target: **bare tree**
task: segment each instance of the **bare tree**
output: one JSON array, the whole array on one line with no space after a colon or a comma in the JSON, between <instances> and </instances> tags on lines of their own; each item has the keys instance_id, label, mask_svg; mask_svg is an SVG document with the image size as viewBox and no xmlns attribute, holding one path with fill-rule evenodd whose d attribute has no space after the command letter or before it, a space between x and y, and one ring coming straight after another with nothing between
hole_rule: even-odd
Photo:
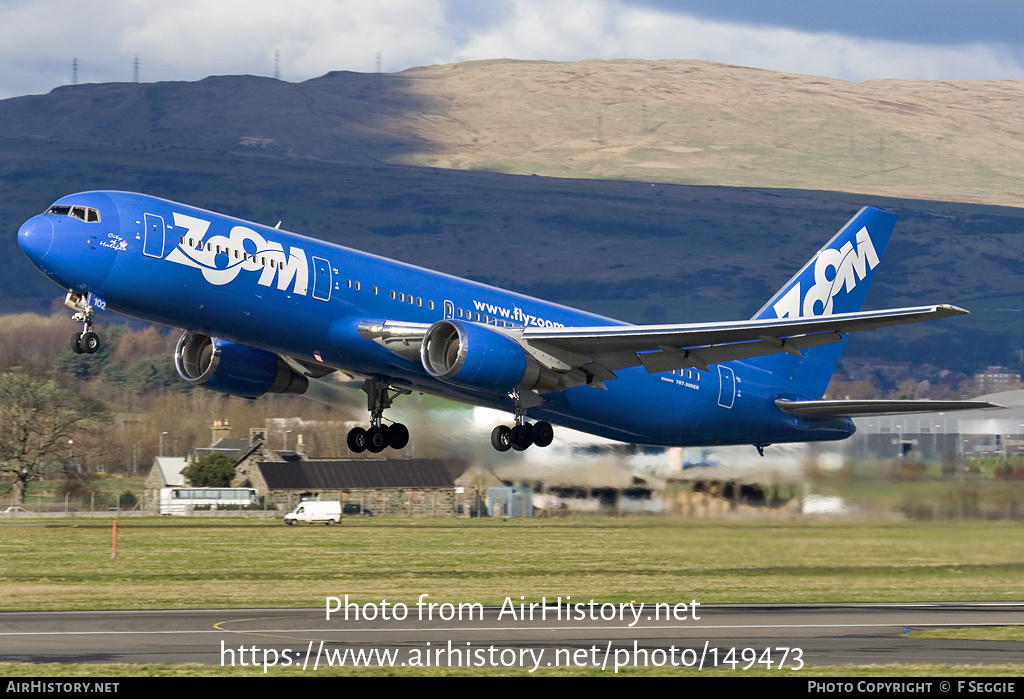
<instances>
[{"instance_id":1,"label":"bare tree","mask_svg":"<svg viewBox=\"0 0 1024 699\"><path fill-rule=\"evenodd\" d=\"M17 368L0 373L0 472L14 475L13 496L17 504L24 504L26 484L40 475L45 468L59 459L70 438L88 431L105 417L103 407L98 403L60 386L54 381L38 377Z\"/></svg>"}]
</instances>

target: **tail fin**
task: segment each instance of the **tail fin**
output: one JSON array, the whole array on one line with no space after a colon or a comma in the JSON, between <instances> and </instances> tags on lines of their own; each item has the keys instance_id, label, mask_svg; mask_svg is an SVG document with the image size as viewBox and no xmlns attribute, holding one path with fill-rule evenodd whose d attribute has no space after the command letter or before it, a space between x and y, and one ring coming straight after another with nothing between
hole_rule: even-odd
<instances>
[{"instance_id":1,"label":"tail fin","mask_svg":"<svg viewBox=\"0 0 1024 699\"><path fill-rule=\"evenodd\" d=\"M754 315L752 319L791 318L829 315L860 310L875 270L887 245L897 219L895 214L865 206L793 277ZM838 343L805 350L803 358L783 354L764 357L752 362L770 371L786 376L811 395L822 397L845 345L845 340Z\"/></svg>"}]
</instances>

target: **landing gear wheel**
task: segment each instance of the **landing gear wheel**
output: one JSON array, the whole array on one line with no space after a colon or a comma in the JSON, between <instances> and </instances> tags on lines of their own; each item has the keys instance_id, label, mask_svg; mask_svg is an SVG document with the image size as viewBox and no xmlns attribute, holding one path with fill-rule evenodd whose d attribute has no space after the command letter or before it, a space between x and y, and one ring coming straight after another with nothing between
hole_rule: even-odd
<instances>
[{"instance_id":1,"label":"landing gear wheel","mask_svg":"<svg viewBox=\"0 0 1024 699\"><path fill-rule=\"evenodd\" d=\"M527 423L522 425L517 425L511 429L510 438L512 448L517 451L523 451L530 447L534 442L532 427Z\"/></svg>"},{"instance_id":2,"label":"landing gear wheel","mask_svg":"<svg viewBox=\"0 0 1024 699\"><path fill-rule=\"evenodd\" d=\"M97 352L100 346L100 340L98 335L94 332L84 332L78 342L78 344L82 352L91 354Z\"/></svg>"},{"instance_id":3,"label":"landing gear wheel","mask_svg":"<svg viewBox=\"0 0 1024 699\"><path fill-rule=\"evenodd\" d=\"M71 346L73 350L77 354L81 354L85 351L80 344L80 341L83 335L76 333L72 339Z\"/></svg>"},{"instance_id":4,"label":"landing gear wheel","mask_svg":"<svg viewBox=\"0 0 1024 699\"><path fill-rule=\"evenodd\" d=\"M335 524L335 521L332 519L327 519L325 522L325 526L331 526Z\"/></svg>"},{"instance_id":5,"label":"landing gear wheel","mask_svg":"<svg viewBox=\"0 0 1024 699\"><path fill-rule=\"evenodd\" d=\"M348 449L354 453L361 453L367 449L366 434L366 430L360 427L356 427L349 431L347 438Z\"/></svg>"},{"instance_id":6,"label":"landing gear wheel","mask_svg":"<svg viewBox=\"0 0 1024 699\"><path fill-rule=\"evenodd\" d=\"M394 423L387 429L387 438L388 446L393 449L398 450L405 448L408 444L410 436L408 428L404 424L398 423Z\"/></svg>"},{"instance_id":7,"label":"landing gear wheel","mask_svg":"<svg viewBox=\"0 0 1024 699\"><path fill-rule=\"evenodd\" d=\"M554 434L552 425L546 421L539 421L532 426L533 443L539 447L546 447L550 445L553 439Z\"/></svg>"},{"instance_id":8,"label":"landing gear wheel","mask_svg":"<svg viewBox=\"0 0 1024 699\"><path fill-rule=\"evenodd\" d=\"M379 453L388 446L388 435L389 429L385 426L379 427L371 427L366 433L366 437L365 442L367 450L372 453Z\"/></svg>"},{"instance_id":9,"label":"landing gear wheel","mask_svg":"<svg viewBox=\"0 0 1024 699\"><path fill-rule=\"evenodd\" d=\"M491 444L494 449L500 452L508 451L511 447L511 429L505 425L500 425L495 427L491 434Z\"/></svg>"}]
</instances>

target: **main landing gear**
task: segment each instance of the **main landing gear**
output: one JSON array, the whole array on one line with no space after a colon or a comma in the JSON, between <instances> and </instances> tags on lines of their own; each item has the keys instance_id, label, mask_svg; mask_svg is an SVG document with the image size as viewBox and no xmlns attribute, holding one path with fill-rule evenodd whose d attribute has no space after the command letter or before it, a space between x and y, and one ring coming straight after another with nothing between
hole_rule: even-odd
<instances>
[{"instance_id":1,"label":"main landing gear","mask_svg":"<svg viewBox=\"0 0 1024 699\"><path fill-rule=\"evenodd\" d=\"M518 395L514 395L516 403L514 426L500 425L494 428L491 434L491 446L500 453L512 449L521 452L533 445L540 447L546 447L550 445L553 439L553 427L548 421L541 421L531 424L526 421L525 409L520 402Z\"/></svg>"},{"instance_id":2,"label":"main landing gear","mask_svg":"<svg viewBox=\"0 0 1024 699\"><path fill-rule=\"evenodd\" d=\"M74 292L69 292L66 297L65 304L76 311L72 317L72 321L83 323L83 329L81 333L77 333L72 337L71 347L76 354L86 353L91 354L97 352L100 347L100 339L97 333L92 331L92 324L94 313L94 308L88 304L88 296Z\"/></svg>"},{"instance_id":3,"label":"main landing gear","mask_svg":"<svg viewBox=\"0 0 1024 699\"><path fill-rule=\"evenodd\" d=\"M412 393L411 391L392 387L375 379L367 379L363 384L363 390L367 393L370 416L370 428L355 427L347 435L347 444L351 452L358 453L366 451L377 454L388 447L398 450L405 448L409 441L409 431L405 425L393 422L389 425L382 424L383 411L391 406L394 398L400 395Z\"/></svg>"}]
</instances>

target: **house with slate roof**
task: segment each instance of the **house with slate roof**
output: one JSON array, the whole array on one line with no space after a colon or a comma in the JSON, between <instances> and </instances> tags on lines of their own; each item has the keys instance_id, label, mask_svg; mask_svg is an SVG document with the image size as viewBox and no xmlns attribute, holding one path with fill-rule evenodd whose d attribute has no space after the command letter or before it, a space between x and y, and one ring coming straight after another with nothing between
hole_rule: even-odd
<instances>
[{"instance_id":1,"label":"house with slate roof","mask_svg":"<svg viewBox=\"0 0 1024 699\"><path fill-rule=\"evenodd\" d=\"M225 436L226 420L214 422L213 445L192 449L187 457L158 457L146 483L145 504L151 509L158 508L160 488L187 486L181 472L191 461L213 453L222 453L235 459L235 475L230 486L255 488L258 495L282 512L290 511L302 500L335 500L357 504L379 516L472 517L486 511L485 503L489 487L505 485L485 466L471 466L459 460L362 458L358 459L307 459L303 453L301 436L294 451L271 450L266 444L263 430L251 430L250 439L232 439Z\"/></svg>"},{"instance_id":2,"label":"house with slate roof","mask_svg":"<svg viewBox=\"0 0 1024 699\"><path fill-rule=\"evenodd\" d=\"M420 459L300 459L261 461L249 459L239 463L235 485L242 485L244 480L281 509L290 510L303 500L339 500L345 503L357 503L377 516L470 517L482 513L488 487L504 484L488 468L480 466L469 467L465 462L454 460Z\"/></svg>"}]
</instances>

